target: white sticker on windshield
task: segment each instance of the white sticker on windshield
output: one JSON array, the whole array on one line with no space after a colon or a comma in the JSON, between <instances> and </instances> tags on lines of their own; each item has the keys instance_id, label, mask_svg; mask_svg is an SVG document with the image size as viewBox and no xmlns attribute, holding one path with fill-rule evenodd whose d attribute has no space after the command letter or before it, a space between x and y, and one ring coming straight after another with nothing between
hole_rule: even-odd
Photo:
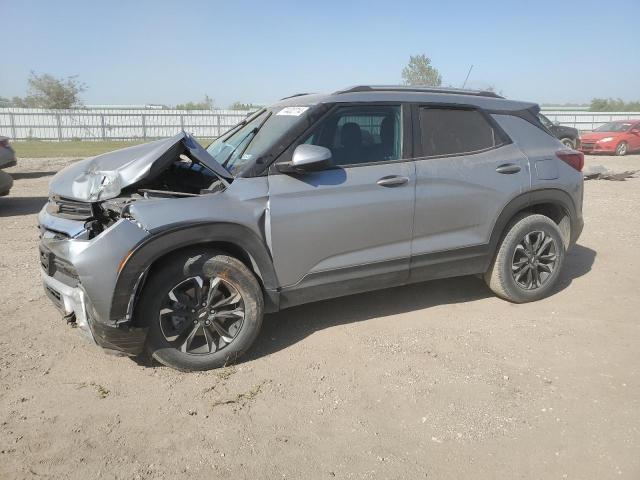
<instances>
[{"instance_id":1,"label":"white sticker on windshield","mask_svg":"<svg viewBox=\"0 0 640 480\"><path fill-rule=\"evenodd\" d=\"M299 116L306 111L310 107L285 107L276 114L277 115Z\"/></svg>"}]
</instances>

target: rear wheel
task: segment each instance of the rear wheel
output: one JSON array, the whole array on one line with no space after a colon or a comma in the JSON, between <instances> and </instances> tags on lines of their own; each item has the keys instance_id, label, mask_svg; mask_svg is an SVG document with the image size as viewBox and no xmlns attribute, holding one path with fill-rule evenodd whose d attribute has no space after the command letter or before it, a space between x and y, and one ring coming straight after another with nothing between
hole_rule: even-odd
<instances>
[{"instance_id":1,"label":"rear wheel","mask_svg":"<svg viewBox=\"0 0 640 480\"><path fill-rule=\"evenodd\" d=\"M574 140L568 137L564 138L563 138L560 140L562 144L569 148L574 149L575 149L576 143Z\"/></svg>"},{"instance_id":2,"label":"rear wheel","mask_svg":"<svg viewBox=\"0 0 640 480\"><path fill-rule=\"evenodd\" d=\"M623 141L618 144L616 148L616 152L615 152L617 156L625 156L628 152L628 145L627 143Z\"/></svg>"},{"instance_id":3,"label":"rear wheel","mask_svg":"<svg viewBox=\"0 0 640 480\"><path fill-rule=\"evenodd\" d=\"M485 280L491 289L499 296L507 300L517 303L521 303L533 301L543 298L552 290L558 278L564 260L565 248L559 228L552 220L545 216L536 214L522 214L514 219L500 245L493 263L485 275Z\"/></svg>"},{"instance_id":4,"label":"rear wheel","mask_svg":"<svg viewBox=\"0 0 640 480\"><path fill-rule=\"evenodd\" d=\"M235 258L215 252L205 252L179 255L164 264L148 279L136 308L136 314L149 329L146 348L149 353L162 364L181 370L206 370L224 366L234 361L248 349L259 333L263 312L263 299L260 287L253 273L241 262Z\"/></svg>"}]
</instances>

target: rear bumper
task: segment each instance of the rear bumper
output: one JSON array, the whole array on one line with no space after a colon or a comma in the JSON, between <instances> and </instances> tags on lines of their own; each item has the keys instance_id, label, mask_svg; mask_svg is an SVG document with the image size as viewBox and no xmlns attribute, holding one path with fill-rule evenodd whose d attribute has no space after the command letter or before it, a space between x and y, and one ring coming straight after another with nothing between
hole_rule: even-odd
<instances>
[{"instance_id":1,"label":"rear bumper","mask_svg":"<svg viewBox=\"0 0 640 480\"><path fill-rule=\"evenodd\" d=\"M0 169L12 167L17 165L17 161L14 150L10 148L0 148Z\"/></svg>"},{"instance_id":2,"label":"rear bumper","mask_svg":"<svg viewBox=\"0 0 640 480\"><path fill-rule=\"evenodd\" d=\"M13 185L13 178L7 172L0 171L0 196L8 195Z\"/></svg>"}]
</instances>

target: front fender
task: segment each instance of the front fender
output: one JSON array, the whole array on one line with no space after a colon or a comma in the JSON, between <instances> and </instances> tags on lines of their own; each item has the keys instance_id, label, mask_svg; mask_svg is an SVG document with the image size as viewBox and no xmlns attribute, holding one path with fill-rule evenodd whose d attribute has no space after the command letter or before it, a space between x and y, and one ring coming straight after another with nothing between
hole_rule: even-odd
<instances>
[{"instance_id":1,"label":"front fender","mask_svg":"<svg viewBox=\"0 0 640 480\"><path fill-rule=\"evenodd\" d=\"M225 222L197 222L195 223L176 223L155 231L152 235L145 238L130 251L120 268L116 283L111 309L111 320L116 321L126 318L131 297L134 293L138 279L156 260L173 251L190 246L221 242L230 243L240 248L249 255L263 283L267 311L275 311L278 307L278 282L269 250L263 241L250 229L242 225Z\"/></svg>"}]
</instances>

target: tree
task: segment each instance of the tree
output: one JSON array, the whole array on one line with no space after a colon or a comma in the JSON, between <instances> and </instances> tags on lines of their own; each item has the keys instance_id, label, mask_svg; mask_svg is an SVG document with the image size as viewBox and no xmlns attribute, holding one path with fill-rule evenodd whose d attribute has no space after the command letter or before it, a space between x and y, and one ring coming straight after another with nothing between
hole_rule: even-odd
<instances>
[{"instance_id":1,"label":"tree","mask_svg":"<svg viewBox=\"0 0 640 480\"><path fill-rule=\"evenodd\" d=\"M605 98L594 98L591 102L589 110L591 111L602 112L612 111L627 112L631 111L636 112L640 111L640 101L625 102L621 99Z\"/></svg>"},{"instance_id":2,"label":"tree","mask_svg":"<svg viewBox=\"0 0 640 480\"><path fill-rule=\"evenodd\" d=\"M263 105L259 105L251 103L244 103L237 101L228 107L232 110L257 110L263 107Z\"/></svg>"},{"instance_id":3,"label":"tree","mask_svg":"<svg viewBox=\"0 0 640 480\"><path fill-rule=\"evenodd\" d=\"M204 99L199 102L189 102L182 104L175 105L175 109L184 110L212 110L214 107L214 100L207 95L205 95Z\"/></svg>"},{"instance_id":4,"label":"tree","mask_svg":"<svg viewBox=\"0 0 640 480\"><path fill-rule=\"evenodd\" d=\"M56 78L49 74L43 74L39 75L32 71L28 80L27 96L23 98L15 97L12 99L15 106L19 107L28 108L66 109L81 105L79 95L87 89L86 85L78 80L76 76L71 76L64 78Z\"/></svg>"},{"instance_id":5,"label":"tree","mask_svg":"<svg viewBox=\"0 0 640 480\"><path fill-rule=\"evenodd\" d=\"M430 58L423 54L410 57L409 63L402 71L402 77L405 84L415 86L440 86L442 83L442 77L436 68L432 66Z\"/></svg>"}]
</instances>

